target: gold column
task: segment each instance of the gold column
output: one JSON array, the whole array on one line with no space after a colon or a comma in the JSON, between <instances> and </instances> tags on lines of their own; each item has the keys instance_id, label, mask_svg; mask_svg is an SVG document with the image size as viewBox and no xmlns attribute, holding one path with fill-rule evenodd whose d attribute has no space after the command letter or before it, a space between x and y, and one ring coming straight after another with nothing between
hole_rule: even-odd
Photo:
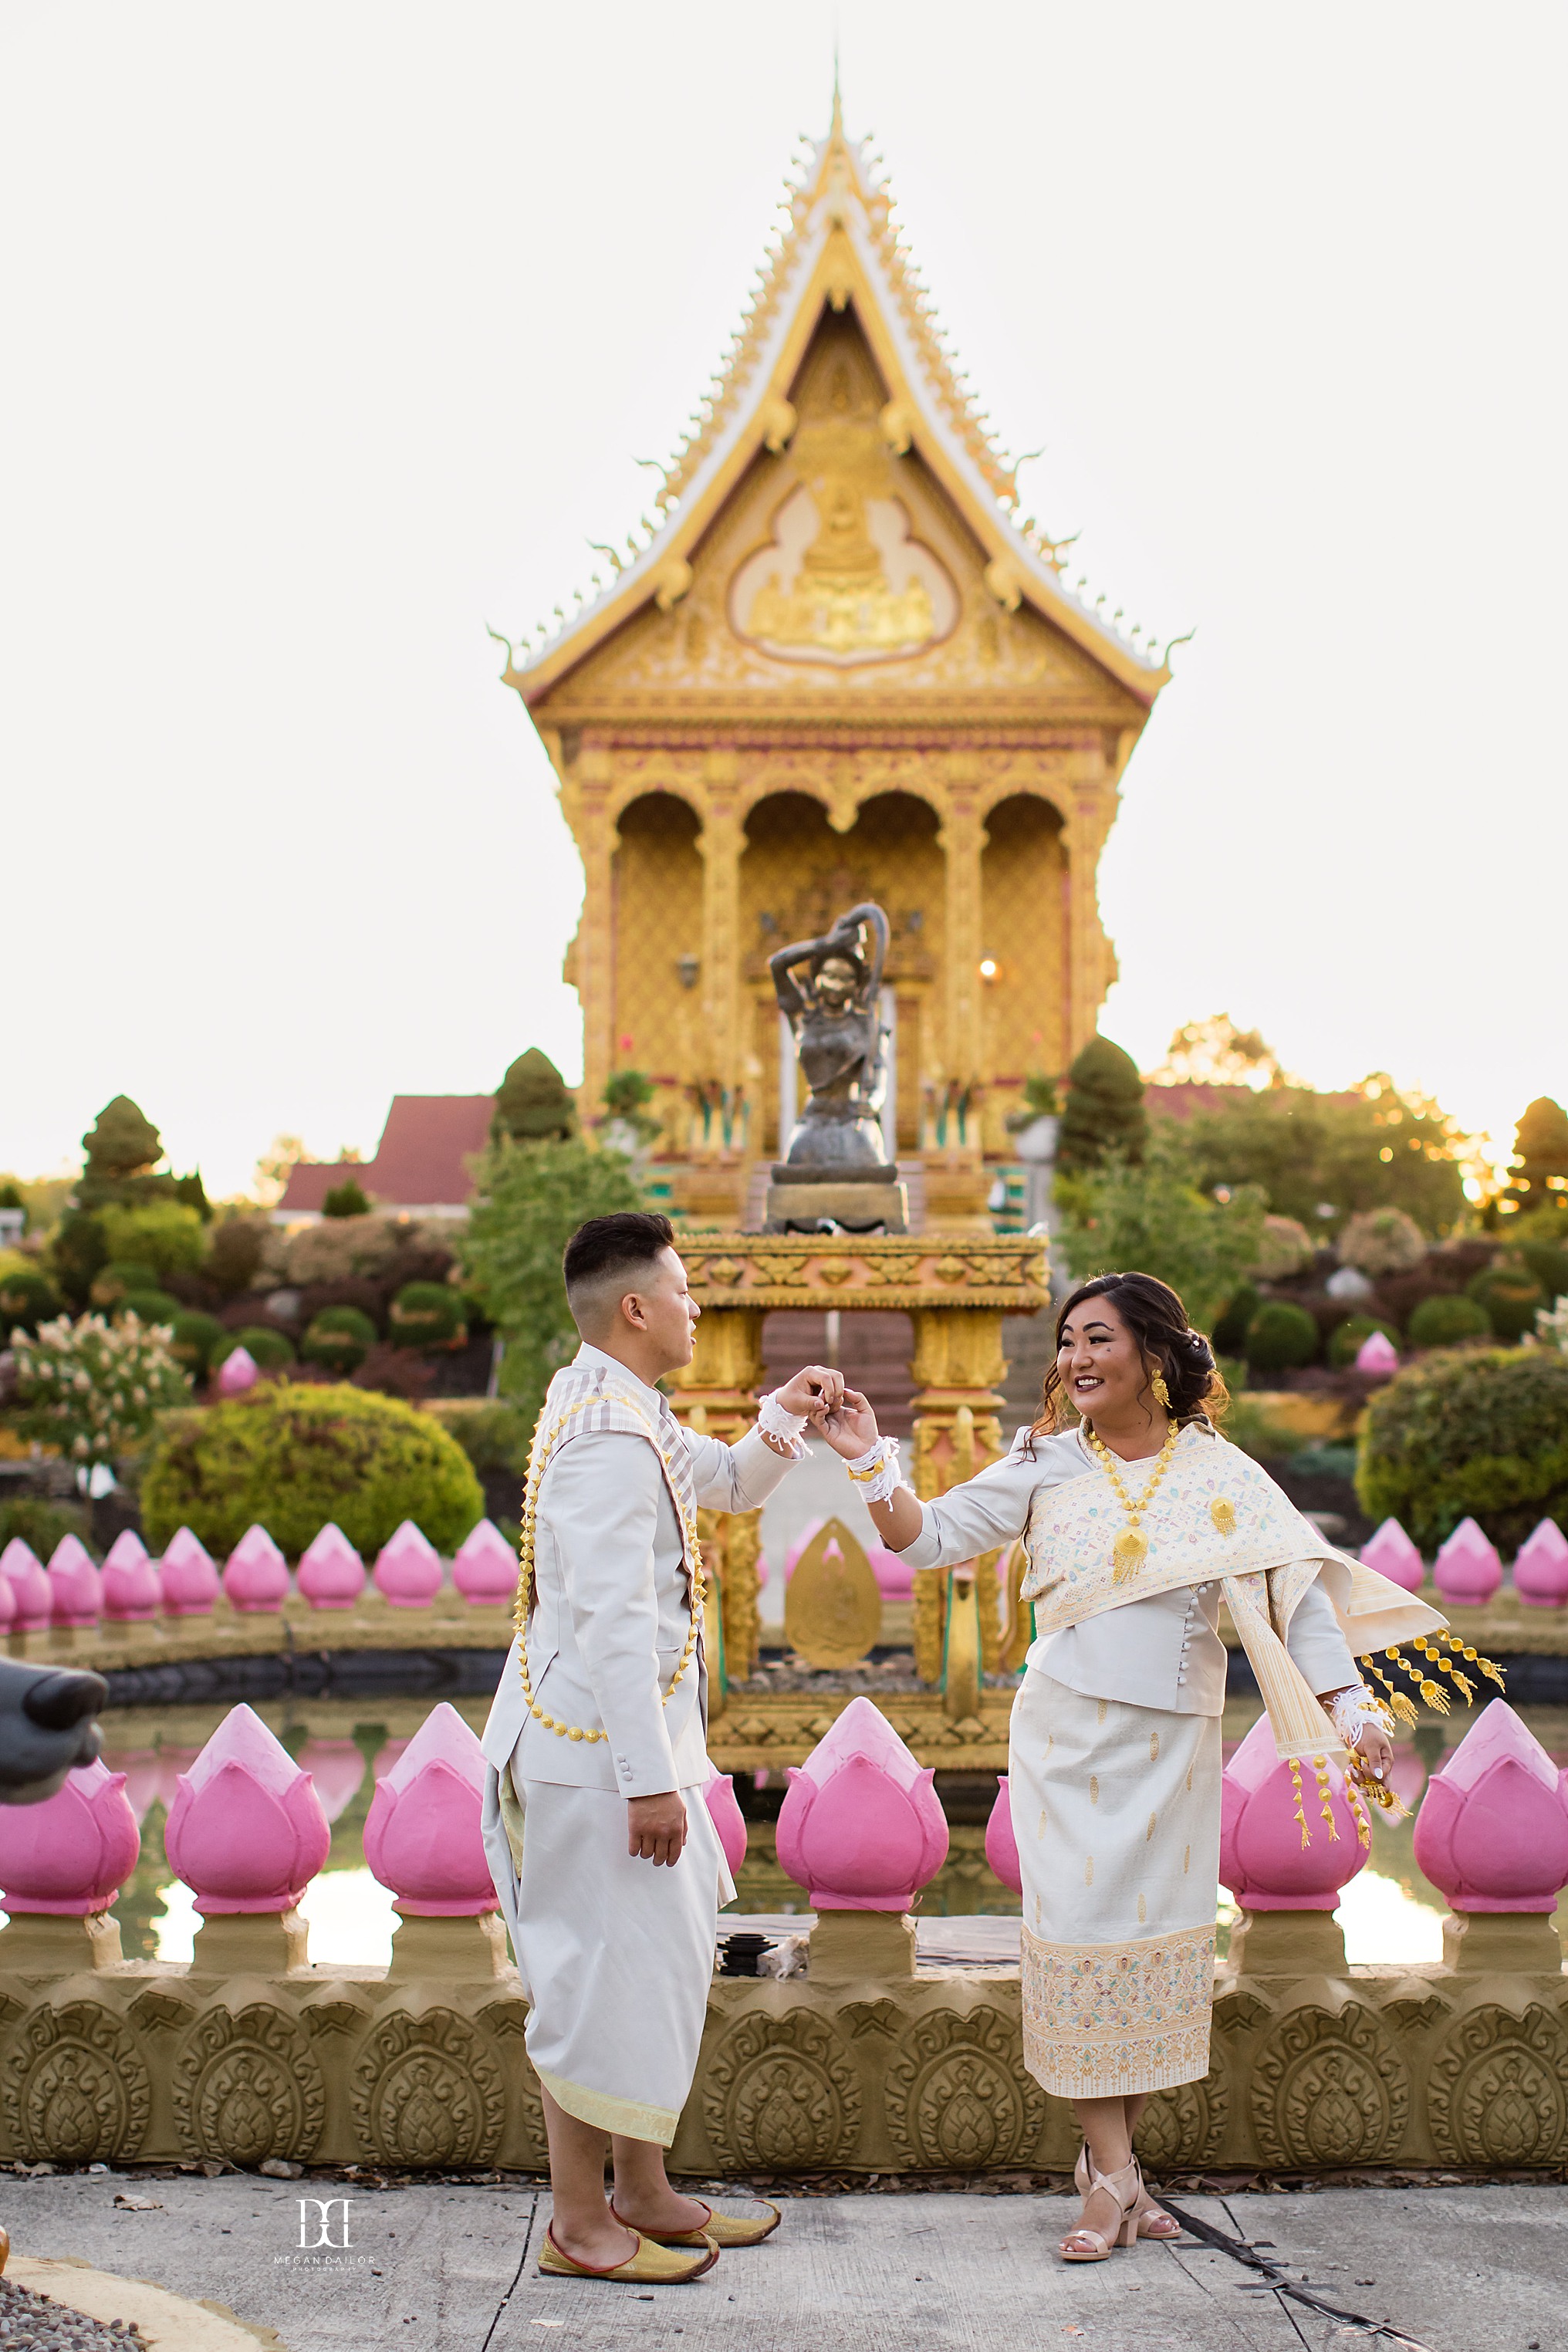
<instances>
[{"instance_id":1,"label":"gold column","mask_svg":"<svg viewBox=\"0 0 1568 2352\"><path fill-rule=\"evenodd\" d=\"M672 1408L685 1425L732 1444L755 1422L757 1391L763 1377L762 1337L763 1309L707 1309L698 1320L692 1362L673 1377ZM754 1671L760 1637L758 1565L761 1510L737 1514L700 1511L699 1530L704 1559L718 1590L727 1677L741 1680ZM710 1721L722 1712L717 1687L710 1689Z\"/></svg>"},{"instance_id":2,"label":"gold column","mask_svg":"<svg viewBox=\"0 0 1568 2352\"><path fill-rule=\"evenodd\" d=\"M998 1411L1006 1365L1002 1345L1003 1313L999 1308L915 1308L912 1371L919 1386L914 1399L912 1484L922 1502L963 1483L1002 1455L1004 1448ZM994 1574L995 1554L987 1554L973 1565L966 1579L956 1570L915 1570L913 1580L913 1633L916 1669L922 1679L933 1683L942 1678L950 1577L959 1574L966 1619L973 1592L981 1661L994 1671L999 1661L1000 1639Z\"/></svg>"},{"instance_id":3,"label":"gold column","mask_svg":"<svg viewBox=\"0 0 1568 2352\"><path fill-rule=\"evenodd\" d=\"M732 751L718 750L706 753L703 768L707 809L698 845L704 868L701 956L701 1002L705 1037L701 1050L707 1066L695 1075L718 1080L734 1106L742 1057L738 1030L739 1003L739 865L743 842L734 800L739 764ZM712 1157L723 1154L722 1123L716 1118L710 1138ZM735 1150L740 1148L742 1136L737 1107L731 1129Z\"/></svg>"},{"instance_id":4,"label":"gold column","mask_svg":"<svg viewBox=\"0 0 1568 2352\"><path fill-rule=\"evenodd\" d=\"M1099 856L1115 813L1114 791L1109 790L1103 753L1097 744L1080 748L1068 763L1071 812L1067 829L1069 908L1068 1041L1069 1061L1096 1032L1100 1006L1116 969L1114 953L1100 921L1097 884Z\"/></svg>"},{"instance_id":5,"label":"gold column","mask_svg":"<svg viewBox=\"0 0 1568 2352\"><path fill-rule=\"evenodd\" d=\"M979 765L972 754L953 754L947 763L949 795L946 817L938 839L945 858L945 1031L943 1051L947 1080L961 1087L972 1087L980 1078L982 1064L978 966L982 956L982 852L984 836L976 806ZM975 1112L967 1120L968 1143L963 1156L965 1165L979 1159L979 1120ZM954 1150L955 1139L950 1127L949 1151Z\"/></svg>"},{"instance_id":6,"label":"gold column","mask_svg":"<svg viewBox=\"0 0 1568 2352\"><path fill-rule=\"evenodd\" d=\"M587 748L580 753L563 797L584 863L585 889L576 946L578 991L584 1017L584 1079L581 1093L586 1117L597 1116L602 1090L614 1066L614 898L613 863L617 836L607 809L614 769L610 753Z\"/></svg>"}]
</instances>

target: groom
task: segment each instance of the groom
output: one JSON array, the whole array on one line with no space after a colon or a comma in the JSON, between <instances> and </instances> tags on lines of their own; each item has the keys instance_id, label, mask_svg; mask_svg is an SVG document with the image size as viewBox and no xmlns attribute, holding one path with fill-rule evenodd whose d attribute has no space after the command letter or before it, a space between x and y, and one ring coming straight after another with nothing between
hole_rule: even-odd
<instances>
[{"instance_id":1,"label":"groom","mask_svg":"<svg viewBox=\"0 0 1568 2352\"><path fill-rule=\"evenodd\" d=\"M568 1301L583 1343L572 1364L554 1376L536 1430L524 1499L520 1625L484 1734L486 1849L531 2008L525 2041L540 2080L550 2150L553 2216L539 2261L542 2273L674 2284L711 2268L721 2246L756 2242L778 2220L737 2221L673 2191L663 2167L695 2069L713 1965L716 1911L734 1892L707 1805L706 1682L697 1508L747 1510L759 1506L800 1454L805 1420L837 1407L844 1385L837 1371L811 1366L762 1402L757 1428L733 1446L683 1430L654 1383L690 1362L697 1307L665 1216L627 1212L589 1220L569 1241L563 1262ZM606 2135L614 2156L615 2198L603 2195Z\"/></svg>"}]
</instances>

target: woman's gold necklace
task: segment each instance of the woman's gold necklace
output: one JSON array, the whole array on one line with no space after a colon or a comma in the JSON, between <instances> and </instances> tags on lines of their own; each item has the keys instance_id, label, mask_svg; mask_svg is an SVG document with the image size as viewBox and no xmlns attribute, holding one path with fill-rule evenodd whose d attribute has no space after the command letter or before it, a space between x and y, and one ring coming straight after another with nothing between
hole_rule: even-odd
<instances>
[{"instance_id":1,"label":"woman's gold necklace","mask_svg":"<svg viewBox=\"0 0 1568 2352\"><path fill-rule=\"evenodd\" d=\"M1089 1448L1107 1474L1130 1523L1117 1538L1112 1549L1114 1583L1124 1583L1135 1578L1149 1551L1148 1540L1139 1524L1169 1465L1181 1431L1173 1419L1147 1487L1136 1500L1129 1494L1115 1456L1090 1426L1088 1433Z\"/></svg>"}]
</instances>

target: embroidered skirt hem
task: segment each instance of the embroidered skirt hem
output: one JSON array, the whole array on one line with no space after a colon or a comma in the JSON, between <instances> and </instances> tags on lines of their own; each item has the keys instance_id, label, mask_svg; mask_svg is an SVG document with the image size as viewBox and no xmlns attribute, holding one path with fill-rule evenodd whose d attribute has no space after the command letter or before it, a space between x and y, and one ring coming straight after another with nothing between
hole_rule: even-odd
<instances>
[{"instance_id":1,"label":"embroidered skirt hem","mask_svg":"<svg viewBox=\"0 0 1568 2352\"><path fill-rule=\"evenodd\" d=\"M1215 1938L1213 1927L1118 1944L1088 1947L1049 1944L1024 1928L1021 1948L1025 2066L1046 2091L1069 2099L1122 2095L1168 2089L1203 2078L1208 2072Z\"/></svg>"}]
</instances>

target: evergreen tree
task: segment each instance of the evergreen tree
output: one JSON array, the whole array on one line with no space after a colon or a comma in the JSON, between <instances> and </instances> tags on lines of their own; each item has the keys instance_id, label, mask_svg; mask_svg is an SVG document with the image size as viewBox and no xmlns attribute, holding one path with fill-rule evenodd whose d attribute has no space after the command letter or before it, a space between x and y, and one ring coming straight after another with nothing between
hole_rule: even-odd
<instances>
[{"instance_id":1,"label":"evergreen tree","mask_svg":"<svg viewBox=\"0 0 1568 2352\"><path fill-rule=\"evenodd\" d=\"M1568 1210L1568 1112L1552 1097L1540 1097L1528 1107L1517 1126L1508 1196L1523 1209L1552 1208Z\"/></svg>"},{"instance_id":2,"label":"evergreen tree","mask_svg":"<svg viewBox=\"0 0 1568 2352\"><path fill-rule=\"evenodd\" d=\"M1057 1167L1067 1173L1099 1168L1109 1156L1134 1165L1142 1160L1148 1130L1142 1078L1130 1055L1111 1041L1097 1034L1085 1045L1069 1067L1058 1150Z\"/></svg>"},{"instance_id":3,"label":"evergreen tree","mask_svg":"<svg viewBox=\"0 0 1568 2352\"><path fill-rule=\"evenodd\" d=\"M103 1108L91 1129L83 1138L89 1178L117 1181L148 1172L163 1154L160 1133L133 1101L121 1094Z\"/></svg>"},{"instance_id":4,"label":"evergreen tree","mask_svg":"<svg viewBox=\"0 0 1568 2352\"><path fill-rule=\"evenodd\" d=\"M566 1139L577 1132L575 1102L556 1067L540 1049L529 1048L509 1068L497 1093L492 1133L498 1141L508 1137L520 1142Z\"/></svg>"}]
</instances>

